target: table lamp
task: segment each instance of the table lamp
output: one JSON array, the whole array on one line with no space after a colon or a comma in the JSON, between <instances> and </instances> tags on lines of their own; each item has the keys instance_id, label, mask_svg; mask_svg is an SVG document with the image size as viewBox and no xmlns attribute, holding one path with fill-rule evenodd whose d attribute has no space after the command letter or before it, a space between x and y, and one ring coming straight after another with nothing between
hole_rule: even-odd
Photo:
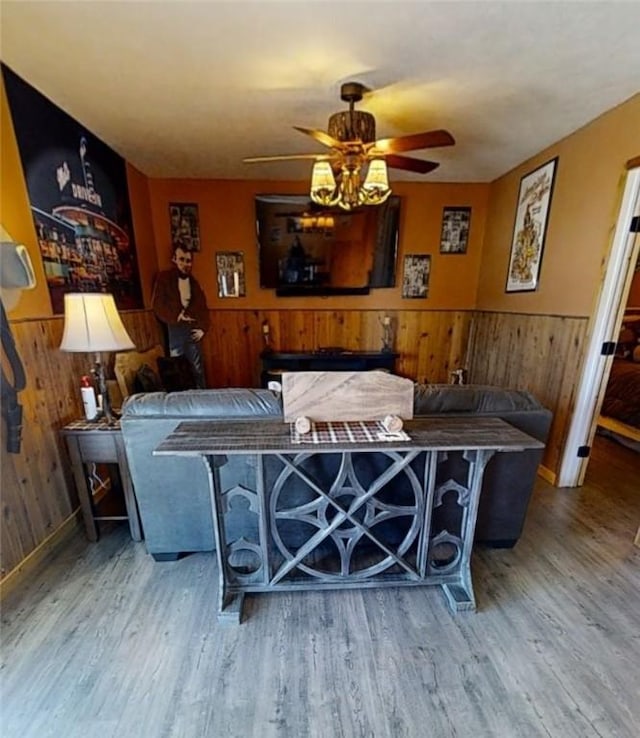
<instances>
[{"instance_id":1,"label":"table lamp","mask_svg":"<svg viewBox=\"0 0 640 738\"><path fill-rule=\"evenodd\" d=\"M94 372L98 381L99 391L102 396L102 412L108 423L112 424L114 420L110 404L103 363L100 356L100 352L127 350L135 349L135 345L127 333L118 312L112 295L100 293L66 293L64 297L64 327L60 350L68 352L79 352L96 353Z\"/></svg>"}]
</instances>

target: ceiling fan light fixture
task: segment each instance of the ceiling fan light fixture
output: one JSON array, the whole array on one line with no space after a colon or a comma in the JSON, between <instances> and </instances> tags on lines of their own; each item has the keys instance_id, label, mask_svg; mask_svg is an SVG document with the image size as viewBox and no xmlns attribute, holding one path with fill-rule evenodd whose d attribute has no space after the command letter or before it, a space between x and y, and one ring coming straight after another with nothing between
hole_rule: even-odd
<instances>
[{"instance_id":1,"label":"ceiling fan light fixture","mask_svg":"<svg viewBox=\"0 0 640 738\"><path fill-rule=\"evenodd\" d=\"M361 195L363 204L375 205L385 202L391 194L391 190L389 186L387 166L385 160L380 158L370 160L367 175L361 189Z\"/></svg>"},{"instance_id":2,"label":"ceiling fan light fixture","mask_svg":"<svg viewBox=\"0 0 640 738\"><path fill-rule=\"evenodd\" d=\"M337 206L348 211L363 205L378 205L384 203L391 194L388 178L388 167L426 175L440 165L436 162L404 156L403 152L427 148L449 146L455 143L453 136L447 131L440 129L390 138L376 139L375 119L372 114L354 109L354 103L361 101L367 89L362 83L354 81L342 84L340 94L342 100L349 103L349 109L333 114L329 119L328 132L294 125L297 131L309 136L331 150L326 154L297 154L248 158L246 162L262 162L309 159L315 159L310 190L311 201L323 207Z\"/></svg>"},{"instance_id":3,"label":"ceiling fan light fixture","mask_svg":"<svg viewBox=\"0 0 640 738\"><path fill-rule=\"evenodd\" d=\"M324 207L331 207L337 205L344 210L350 211L362 205L379 205L386 201L391 193L388 178L387 165L383 158L374 159L369 162L366 179L361 181L362 162L360 157L350 156L343 164L342 170L337 184L330 164L325 161L318 161L313 165L310 193L311 200Z\"/></svg>"},{"instance_id":4,"label":"ceiling fan light fixture","mask_svg":"<svg viewBox=\"0 0 640 738\"><path fill-rule=\"evenodd\" d=\"M338 199L336 196L336 183L331 166L327 161L316 161L313 167L310 194L312 201L325 207L335 205Z\"/></svg>"},{"instance_id":5,"label":"ceiling fan light fixture","mask_svg":"<svg viewBox=\"0 0 640 738\"><path fill-rule=\"evenodd\" d=\"M349 166L349 168L343 167L338 190L338 206L343 209L349 211L363 204L360 185L360 167Z\"/></svg>"}]
</instances>

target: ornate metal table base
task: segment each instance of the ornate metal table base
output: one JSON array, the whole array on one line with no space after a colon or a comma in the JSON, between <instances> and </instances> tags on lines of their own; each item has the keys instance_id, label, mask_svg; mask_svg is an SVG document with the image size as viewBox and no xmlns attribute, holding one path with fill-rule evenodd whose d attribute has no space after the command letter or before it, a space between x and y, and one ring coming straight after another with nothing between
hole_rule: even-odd
<instances>
[{"instance_id":1,"label":"ornate metal table base","mask_svg":"<svg viewBox=\"0 0 640 738\"><path fill-rule=\"evenodd\" d=\"M408 421L406 429L411 438L389 442L310 445L304 449L292 444L288 426L278 421L184 421L155 449L154 454L201 457L206 466L210 488L219 573L218 617L222 621L240 623L245 592L391 586L440 585L453 612L475 609L470 562L483 474L486 464L496 451L508 452L541 447L542 443L497 418L433 418Z\"/></svg>"},{"instance_id":2,"label":"ornate metal table base","mask_svg":"<svg viewBox=\"0 0 640 738\"><path fill-rule=\"evenodd\" d=\"M376 448L377 469L372 474L370 454L360 451L323 454L313 452L260 454L255 456L255 488L236 486L225 490L221 477L221 456L203 456L210 477L219 573L218 620L237 623L241 622L243 593L286 590L386 586L441 585L452 612L476 609L470 570L470 559L483 471L493 451L484 449L463 452L468 468L464 484L450 479L439 481L438 466L449 458L447 451L383 451ZM450 493L460 513L457 530L438 530L433 518ZM229 519L240 513L245 526L229 538Z\"/></svg>"}]
</instances>

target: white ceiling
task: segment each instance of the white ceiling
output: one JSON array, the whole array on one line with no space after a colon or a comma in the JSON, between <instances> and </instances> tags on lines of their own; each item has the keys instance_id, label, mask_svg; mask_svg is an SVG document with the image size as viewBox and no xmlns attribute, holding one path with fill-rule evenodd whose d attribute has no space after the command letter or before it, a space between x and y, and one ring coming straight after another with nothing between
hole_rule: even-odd
<instances>
[{"instance_id":1,"label":"white ceiling","mask_svg":"<svg viewBox=\"0 0 640 738\"><path fill-rule=\"evenodd\" d=\"M92 0L38 2L1 0L1 60L146 174L155 177L274 179L303 179L309 176L310 163L242 164L246 156L322 152L322 146L291 128L295 125L326 130L328 115L347 106L338 98L341 81L362 80L373 92L357 107L375 113L379 138L445 128L456 137L456 147L415 152L410 155L442 162L440 168L425 176L391 170L391 178L430 181L490 181L640 91L640 1L627 2L384 2L351 0L196 2L96 2Z\"/></svg>"}]
</instances>

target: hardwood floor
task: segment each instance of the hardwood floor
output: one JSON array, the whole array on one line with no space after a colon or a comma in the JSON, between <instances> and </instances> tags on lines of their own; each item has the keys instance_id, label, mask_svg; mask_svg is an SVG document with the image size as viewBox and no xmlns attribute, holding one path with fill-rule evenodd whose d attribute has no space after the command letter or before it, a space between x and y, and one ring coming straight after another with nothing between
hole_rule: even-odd
<instances>
[{"instance_id":1,"label":"hardwood floor","mask_svg":"<svg viewBox=\"0 0 640 738\"><path fill-rule=\"evenodd\" d=\"M126 524L109 530L96 545L78 538L2 604L1 735L5 738L111 738L315 738L486 737L637 737L640 719L640 551L632 542L640 519L640 454L598 437L584 487L559 491L539 479L522 538L513 550L476 549L472 566L479 612L452 616L439 589L419 588L249 595L246 621L239 627L217 625L214 608L216 581L213 556L199 553L171 563L157 563L145 553L144 544L130 541Z\"/></svg>"}]
</instances>

